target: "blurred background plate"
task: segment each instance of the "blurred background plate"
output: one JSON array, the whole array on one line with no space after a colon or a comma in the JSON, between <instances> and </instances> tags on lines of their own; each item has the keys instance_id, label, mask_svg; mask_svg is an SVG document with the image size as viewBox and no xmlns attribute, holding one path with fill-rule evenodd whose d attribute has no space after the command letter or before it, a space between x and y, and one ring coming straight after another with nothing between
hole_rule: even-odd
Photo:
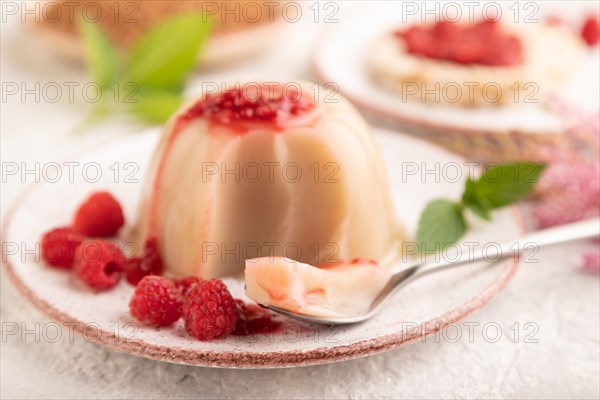
<instances>
[{"instance_id":1,"label":"blurred background plate","mask_svg":"<svg viewBox=\"0 0 600 400\"><path fill-rule=\"evenodd\" d=\"M599 60L597 48L589 51L583 64L578 71L573 71L573 78L559 95L552 100L563 106L550 106L547 101L498 107L469 108L405 101L398 95L382 87L372 79L368 66L368 51L373 42L384 33L402 26L403 17L409 25L412 17L404 15L402 3L378 1L377 6L356 8L337 23L326 29L313 54L313 67L322 83L332 82L339 87L339 91L364 110L388 124L393 124L468 157L486 161L496 161L506 159L536 158L536 152L540 145L570 146L569 139L563 134L572 122L562 111L566 108L587 111L597 111L600 105ZM584 2L572 2L566 5L547 2L541 4L536 16L542 24L546 16L559 16L565 23L579 26L587 14L598 14L598 5Z\"/></svg>"},{"instance_id":2,"label":"blurred background plate","mask_svg":"<svg viewBox=\"0 0 600 400\"><path fill-rule=\"evenodd\" d=\"M57 1L42 1L31 9L38 13L35 18L22 25L38 35L31 35L31 46L37 41L44 47L49 47L58 53L73 59L83 61L84 53L78 25L82 17L97 24L103 33L122 50L131 48L148 30L160 22L173 16L194 13L203 14L205 19L211 19L211 29L209 38L198 60L203 66L218 66L249 57L272 45L282 27L281 9L285 6L287 1L271 2L248 0L241 0L217 2L200 0L176 2L165 0L117 2L99 2L84 0L75 3L63 0Z\"/></svg>"}]
</instances>

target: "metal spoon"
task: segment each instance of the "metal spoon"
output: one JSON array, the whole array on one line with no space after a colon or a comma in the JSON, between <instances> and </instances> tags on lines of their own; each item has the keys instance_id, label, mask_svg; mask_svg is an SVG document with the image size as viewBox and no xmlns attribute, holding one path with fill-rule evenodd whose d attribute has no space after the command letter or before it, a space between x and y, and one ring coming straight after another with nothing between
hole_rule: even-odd
<instances>
[{"instance_id":1,"label":"metal spoon","mask_svg":"<svg viewBox=\"0 0 600 400\"><path fill-rule=\"evenodd\" d=\"M296 313L273 306L266 306L271 310L305 322L336 325L341 324L349 324L361 322L371 318L380 311L390 298L410 283L424 276L456 267L481 261L497 263L499 261L513 257L517 258L521 254L533 248L539 248L581 239L590 238L600 235L600 219L594 218L583 221L530 233L520 237L516 240L503 243L495 247L499 250L499 254L490 254L479 251L475 254L464 254L455 261L448 261L442 260L419 262L408 267L402 266L401 270L393 274L387 284L373 301L367 312L361 315L351 315L339 317L325 317Z\"/></svg>"}]
</instances>

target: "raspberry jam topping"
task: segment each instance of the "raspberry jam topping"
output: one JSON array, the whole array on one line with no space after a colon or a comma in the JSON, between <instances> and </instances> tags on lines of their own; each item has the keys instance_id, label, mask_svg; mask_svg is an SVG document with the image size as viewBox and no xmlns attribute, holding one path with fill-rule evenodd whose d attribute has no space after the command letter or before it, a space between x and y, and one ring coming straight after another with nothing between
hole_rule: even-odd
<instances>
[{"instance_id":1,"label":"raspberry jam topping","mask_svg":"<svg viewBox=\"0 0 600 400\"><path fill-rule=\"evenodd\" d=\"M454 23L446 21L441 21L434 24L420 25L414 25L404 30L397 31L393 34L405 43L408 53L418 56L464 64L478 64L492 66L513 66L522 63L523 57L522 44L518 38L503 31L497 23L492 21L483 20L477 23L469 24Z\"/></svg>"},{"instance_id":2,"label":"raspberry jam topping","mask_svg":"<svg viewBox=\"0 0 600 400\"><path fill-rule=\"evenodd\" d=\"M281 123L304 114L313 109L315 105L312 101L307 100L307 96L303 96L300 88L291 84L270 86L266 85L249 85L232 88L216 94L209 94L190 108L185 114L180 117L180 123L185 123L198 117L208 118L214 123L231 126L237 130L246 130L254 126L267 123L276 127Z\"/></svg>"}]
</instances>

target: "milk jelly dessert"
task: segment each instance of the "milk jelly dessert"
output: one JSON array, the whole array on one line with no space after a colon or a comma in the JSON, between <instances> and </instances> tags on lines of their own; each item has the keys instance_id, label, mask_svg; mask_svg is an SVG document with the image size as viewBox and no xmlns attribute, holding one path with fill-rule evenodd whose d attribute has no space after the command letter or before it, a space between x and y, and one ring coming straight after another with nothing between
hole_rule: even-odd
<instances>
[{"instance_id":1,"label":"milk jelly dessert","mask_svg":"<svg viewBox=\"0 0 600 400\"><path fill-rule=\"evenodd\" d=\"M383 263L396 253L400 240L400 230L396 222L384 166L368 125L348 101L337 94L313 84L272 82L237 85L206 93L177 112L166 125L152 160L133 237L141 249L149 242L153 243L164 264L166 273L175 276L198 276L208 278L242 274L246 258L282 256L316 265L360 258L372 259Z\"/></svg>"}]
</instances>

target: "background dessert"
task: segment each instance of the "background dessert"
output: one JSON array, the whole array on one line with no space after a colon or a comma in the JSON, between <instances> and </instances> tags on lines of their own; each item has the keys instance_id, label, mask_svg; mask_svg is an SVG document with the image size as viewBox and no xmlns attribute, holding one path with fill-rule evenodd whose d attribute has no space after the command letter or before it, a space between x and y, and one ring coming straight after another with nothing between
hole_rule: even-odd
<instances>
[{"instance_id":1,"label":"background dessert","mask_svg":"<svg viewBox=\"0 0 600 400\"><path fill-rule=\"evenodd\" d=\"M176 276L218 277L242 272L245 259L263 256L285 256L303 262L319 264L363 257L383 262L395 252L399 239L384 166L368 125L351 105L342 97L321 88L316 91L304 83L245 84L219 93L205 94L177 113L166 126L152 162L134 238L142 248L149 239L156 242L167 271Z\"/></svg>"},{"instance_id":2,"label":"background dessert","mask_svg":"<svg viewBox=\"0 0 600 400\"><path fill-rule=\"evenodd\" d=\"M57 51L65 55L76 58L83 58L83 49L80 41L77 23L81 16L89 14L113 42L122 49L128 49L143 33L156 24L174 15L195 12L200 12L212 19L212 33L200 56L202 64L218 64L251 55L267 46L274 38L272 29L279 26L281 18L281 7L285 2L277 2L241 0L208 1L204 0L182 1L155 0L149 1L138 1L120 0L111 2L87 0L72 2L62 0L49 2L56 8L40 8L39 22L31 24L40 31L42 38L51 42Z\"/></svg>"},{"instance_id":3,"label":"background dessert","mask_svg":"<svg viewBox=\"0 0 600 400\"><path fill-rule=\"evenodd\" d=\"M516 103L515 94L520 94L521 101L544 98L567 81L580 64L584 51L583 41L563 26L555 24L517 24L505 21L497 22L483 20L476 22L451 22L443 21L408 25L380 37L372 46L368 61L373 78L383 86L399 94L404 100L422 102L434 102L467 106L495 106Z\"/></svg>"}]
</instances>

